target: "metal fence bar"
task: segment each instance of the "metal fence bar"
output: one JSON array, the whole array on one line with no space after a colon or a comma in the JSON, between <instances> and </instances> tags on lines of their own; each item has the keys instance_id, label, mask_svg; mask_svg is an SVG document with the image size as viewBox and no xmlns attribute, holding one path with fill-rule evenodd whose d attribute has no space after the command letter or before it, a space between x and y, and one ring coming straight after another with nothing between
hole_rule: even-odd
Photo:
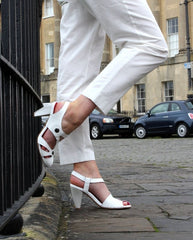
<instances>
[{"instance_id":1,"label":"metal fence bar","mask_svg":"<svg viewBox=\"0 0 193 240\"><path fill-rule=\"evenodd\" d=\"M4 226L10 220L33 193L39 185L45 173L39 156L36 144L36 138L41 127L40 120L33 118L33 113L37 108L41 106L41 101L39 97L40 91L40 71L39 48L39 33L41 6L41 0L1 0L1 6L2 24L0 66L0 135L1 139L0 146L0 231Z\"/></svg>"},{"instance_id":2,"label":"metal fence bar","mask_svg":"<svg viewBox=\"0 0 193 240\"><path fill-rule=\"evenodd\" d=\"M3 183L4 177L4 173L3 168L4 170L4 165L2 159L3 161L3 154L4 156L3 150L4 144L3 146L3 141L0 141L0 191L2 195L0 199L0 215L4 214L3 213L4 200L3 196L5 195L4 192ZM0 94L0 119L2 120L3 118L2 119L3 113L3 101L2 94ZM0 89L3 89L2 88L2 73L0 69ZM4 130L3 129L3 121L1 121L0 122L0 129ZM0 139L3 139L3 131L0 131ZM1 46L0 48L0 56L1 54ZM1 36L0 39L1 41ZM0 90L1 92L2 90Z\"/></svg>"}]
</instances>

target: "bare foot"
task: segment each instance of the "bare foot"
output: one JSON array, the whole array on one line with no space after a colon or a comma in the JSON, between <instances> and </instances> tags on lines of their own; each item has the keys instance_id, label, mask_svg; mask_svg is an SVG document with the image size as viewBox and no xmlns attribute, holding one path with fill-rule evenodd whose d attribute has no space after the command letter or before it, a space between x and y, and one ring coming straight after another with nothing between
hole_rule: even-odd
<instances>
[{"instance_id":1,"label":"bare foot","mask_svg":"<svg viewBox=\"0 0 193 240\"><path fill-rule=\"evenodd\" d=\"M91 183L89 186L89 192L92 193L102 204L106 199L107 197L111 194L108 189L105 183ZM72 175L71 176L70 183L79 187L83 189L84 189L84 181L83 181L76 177ZM131 204L127 201L122 201L123 206L127 206Z\"/></svg>"},{"instance_id":2,"label":"bare foot","mask_svg":"<svg viewBox=\"0 0 193 240\"><path fill-rule=\"evenodd\" d=\"M104 202L106 198L110 195L110 193L105 183L91 183L89 188L89 192L90 192L102 203ZM84 181L83 181L72 175L71 176L70 183L77 186L81 188L84 188Z\"/></svg>"},{"instance_id":3,"label":"bare foot","mask_svg":"<svg viewBox=\"0 0 193 240\"><path fill-rule=\"evenodd\" d=\"M84 176L88 178L102 178L99 171L98 167L95 160L92 160L83 162L75 163L74 166L74 171L75 171ZM89 186L89 192L91 192L102 204L110 194L110 192L107 187L105 183L101 182L102 183L91 183ZM73 175L71 175L70 182L72 184L77 186L81 188L84 188L84 181ZM125 206L130 205L130 203L126 201L122 201L124 207Z\"/></svg>"},{"instance_id":4,"label":"bare foot","mask_svg":"<svg viewBox=\"0 0 193 240\"><path fill-rule=\"evenodd\" d=\"M75 171L84 176L90 178L102 178L99 171L98 167L95 160L90 160L92 161L88 161L77 163L74 164L74 171ZM90 192L102 203L103 203L105 199L109 196L110 193L105 183L91 183L89 189ZM71 176L70 182L73 184L82 188L84 187L84 182L76 177L72 175Z\"/></svg>"}]
</instances>

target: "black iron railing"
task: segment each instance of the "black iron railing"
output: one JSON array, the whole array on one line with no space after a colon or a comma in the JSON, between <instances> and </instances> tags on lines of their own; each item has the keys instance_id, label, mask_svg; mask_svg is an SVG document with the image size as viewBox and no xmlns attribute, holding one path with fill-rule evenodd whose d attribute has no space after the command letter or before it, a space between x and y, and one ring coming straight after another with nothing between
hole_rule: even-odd
<instances>
[{"instance_id":1,"label":"black iron railing","mask_svg":"<svg viewBox=\"0 0 193 240\"><path fill-rule=\"evenodd\" d=\"M39 97L40 89L39 31L41 15L41 0L1 0L1 17L2 21L1 32L0 78L0 230L4 227L33 193L39 185L44 175L36 144L36 139L41 127L40 120L33 118L33 112L42 105Z\"/></svg>"}]
</instances>

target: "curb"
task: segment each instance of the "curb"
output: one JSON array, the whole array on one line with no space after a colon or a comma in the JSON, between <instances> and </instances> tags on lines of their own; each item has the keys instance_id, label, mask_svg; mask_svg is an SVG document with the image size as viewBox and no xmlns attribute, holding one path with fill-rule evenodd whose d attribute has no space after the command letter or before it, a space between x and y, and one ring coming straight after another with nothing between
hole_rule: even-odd
<instances>
[{"instance_id":1,"label":"curb","mask_svg":"<svg viewBox=\"0 0 193 240\"><path fill-rule=\"evenodd\" d=\"M19 212L22 216L24 221L22 231L20 234L9 236L4 236L6 240L55 240L58 232L58 229L60 217L62 210L62 205L60 191L58 185L58 183L56 179L51 173L47 172L45 177L42 182L45 189L44 195L40 197L31 197L26 203L20 210Z\"/></svg>"}]
</instances>

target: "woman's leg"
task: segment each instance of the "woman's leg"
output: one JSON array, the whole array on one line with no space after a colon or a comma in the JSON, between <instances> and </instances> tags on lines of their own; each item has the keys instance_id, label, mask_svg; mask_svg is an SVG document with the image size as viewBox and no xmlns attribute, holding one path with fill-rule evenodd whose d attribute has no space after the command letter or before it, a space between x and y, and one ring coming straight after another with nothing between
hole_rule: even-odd
<instances>
[{"instance_id":1,"label":"woman's leg","mask_svg":"<svg viewBox=\"0 0 193 240\"><path fill-rule=\"evenodd\" d=\"M91 100L80 94L96 76L99 73L103 50L105 37L105 34L99 22L81 5L79 0L67 3L62 7L63 15L61 21L61 44L59 64L58 89L58 100L61 101L68 100L72 101L69 106L62 123L64 132L71 133L67 138L59 143L60 160L62 164L74 163L74 170L84 176L92 178L101 178L95 159L89 132L89 123L86 119L96 106ZM102 203L106 199L109 194L109 190L104 183L100 183L91 185L90 190ZM48 130L44 136L52 148L55 146L55 138ZM70 182L81 187L83 183L73 175ZM56 113L63 106L63 102L59 102L55 109Z\"/></svg>"},{"instance_id":2,"label":"woman's leg","mask_svg":"<svg viewBox=\"0 0 193 240\"><path fill-rule=\"evenodd\" d=\"M152 14L144 0L129 1L121 0L110 0L106 1L98 0L79 0L74 2L85 7L85 11L88 10L93 18L92 20L101 24L115 44L119 45L122 49L118 56L111 62L103 72L97 76L91 84L91 79L83 84L84 87L78 92L75 84L74 93L80 93L79 97L72 94L72 100L75 100L69 106L63 119L63 129L66 133L70 133L79 126L97 105L105 114L130 87L146 74L151 71L165 60L167 53L167 48L165 42L161 33ZM80 173L88 177L94 177L93 174L100 176L95 161L85 162L79 163L75 163L74 168ZM64 100L70 100L61 89L66 90L71 89L72 80L70 80L69 85L65 83L63 88L61 82L59 85ZM110 193L103 183L104 188L98 197L102 199ZM70 181L81 184L77 178L72 177ZM65 79L72 79L68 69ZM64 65L69 63L69 59L64 60ZM75 60L74 52L72 50L72 60ZM74 37L69 35L68 42ZM99 184L93 184L94 190L96 187ZM70 51L69 47L63 52ZM79 52L75 50L75 52L79 57ZM81 46L78 50L82 49L82 42ZM75 46L77 47L77 41Z\"/></svg>"},{"instance_id":3,"label":"woman's leg","mask_svg":"<svg viewBox=\"0 0 193 240\"><path fill-rule=\"evenodd\" d=\"M105 37L105 33L96 19L81 5L79 0L69 0L68 3L63 5L62 10L62 15L60 27L61 43L59 59L59 71L57 85L57 101L71 101L70 105L63 122L63 130L67 133L74 132L65 139L59 143L60 160L61 164L67 164L91 160L95 159L93 148L89 133L89 124L88 119L84 121L96 106L91 100L83 101L84 99L80 97L81 93L97 75L99 73L102 56ZM84 113L83 117L75 115L78 111ZM76 131L72 131L78 126L79 126ZM62 104L58 104L59 109Z\"/></svg>"}]
</instances>

